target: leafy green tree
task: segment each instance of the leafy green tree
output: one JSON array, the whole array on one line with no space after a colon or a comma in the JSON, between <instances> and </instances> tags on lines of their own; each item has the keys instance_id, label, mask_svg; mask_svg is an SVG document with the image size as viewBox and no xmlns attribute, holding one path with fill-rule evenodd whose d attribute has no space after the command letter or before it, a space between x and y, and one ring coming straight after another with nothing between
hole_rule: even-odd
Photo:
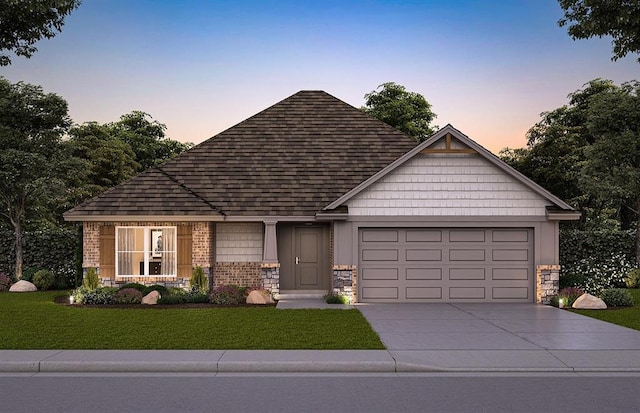
<instances>
[{"instance_id":1,"label":"leafy green tree","mask_svg":"<svg viewBox=\"0 0 640 413\"><path fill-rule=\"evenodd\" d=\"M66 162L60 148L60 142L70 123L67 113L68 109L66 100L54 94L45 94L41 87L23 83L12 84L0 77L0 215L13 227L16 255L15 274L18 279L22 277L24 226L27 213L41 214L46 200L51 199L64 192L64 177L66 170Z\"/></svg>"},{"instance_id":2,"label":"leafy green tree","mask_svg":"<svg viewBox=\"0 0 640 413\"><path fill-rule=\"evenodd\" d=\"M438 128L430 123L436 118L436 114L432 112L430 103L420 94L407 91L404 86L391 82L381 84L376 90L364 95L366 105L360 109L366 113L402 131L420 142L432 135Z\"/></svg>"},{"instance_id":3,"label":"leafy green tree","mask_svg":"<svg viewBox=\"0 0 640 413\"><path fill-rule=\"evenodd\" d=\"M0 52L4 52L0 54L0 66L6 66L11 64L11 59L5 52L13 52L15 55L30 58L37 50L35 43L44 38L51 39L62 29L65 17L80 5L81 0L5 0L0 3Z\"/></svg>"},{"instance_id":4,"label":"leafy green tree","mask_svg":"<svg viewBox=\"0 0 640 413\"><path fill-rule=\"evenodd\" d=\"M582 165L581 188L602 200L613 200L636 215L636 263L640 268L640 82L634 81L625 84L607 93L598 94L591 99L586 126L587 131L597 139L585 149L585 161Z\"/></svg>"},{"instance_id":5,"label":"leafy green tree","mask_svg":"<svg viewBox=\"0 0 640 413\"><path fill-rule=\"evenodd\" d=\"M560 27L568 26L568 33L574 39L586 39L596 36L601 37L610 35L613 39L613 55L612 60L616 60L625 56L629 53L640 53L640 2L636 0L558 0L564 12L564 17L558 21ZM637 61L640 62L640 56Z\"/></svg>"},{"instance_id":6,"label":"leafy green tree","mask_svg":"<svg viewBox=\"0 0 640 413\"><path fill-rule=\"evenodd\" d=\"M189 143L183 143L169 139L165 135L166 125L152 119L150 115L142 111L134 111L122 116L119 121L108 124L106 126L111 134L129 145L135 154L135 160L139 165L136 172L140 172L154 166L162 163L174 157L185 150L189 149L193 145Z\"/></svg>"},{"instance_id":7,"label":"leafy green tree","mask_svg":"<svg viewBox=\"0 0 640 413\"><path fill-rule=\"evenodd\" d=\"M569 95L569 104L541 115L542 119L527 132L527 148L502 150L500 155L503 160L571 204L583 213L583 227L587 229L621 229L638 228L640 193L640 100L638 96L639 84L635 81L618 86L609 80L594 79L579 90ZM636 257L640 257L640 233L637 233Z\"/></svg>"}]
</instances>

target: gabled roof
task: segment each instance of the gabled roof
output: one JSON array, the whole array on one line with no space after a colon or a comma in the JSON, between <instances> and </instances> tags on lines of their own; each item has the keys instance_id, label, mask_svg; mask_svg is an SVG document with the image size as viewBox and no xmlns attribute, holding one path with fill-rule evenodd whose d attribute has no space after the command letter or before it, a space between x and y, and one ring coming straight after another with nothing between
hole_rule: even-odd
<instances>
[{"instance_id":1,"label":"gabled roof","mask_svg":"<svg viewBox=\"0 0 640 413\"><path fill-rule=\"evenodd\" d=\"M220 218L225 216L311 216L360 184L415 147L417 143L405 134L323 91L301 91L200 144L159 167L152 168L65 213L65 220L80 221L102 217L161 216L183 216Z\"/></svg>"},{"instance_id":2,"label":"gabled roof","mask_svg":"<svg viewBox=\"0 0 640 413\"><path fill-rule=\"evenodd\" d=\"M449 135L454 137L472 151L478 154L495 166L536 193L550 202L559 210L571 213L564 218L556 215L555 219L579 219L579 213L573 213L575 210L569 205L507 164L489 151L449 124L434 134L429 138L357 186L333 202L327 205L323 210L328 211L338 208L344 205L351 199L384 177L404 164L418 154L426 150L442 139ZM462 149L457 151L463 152L466 150ZM434 150L435 153L440 152L440 150ZM451 150L455 153L456 149Z\"/></svg>"}]
</instances>

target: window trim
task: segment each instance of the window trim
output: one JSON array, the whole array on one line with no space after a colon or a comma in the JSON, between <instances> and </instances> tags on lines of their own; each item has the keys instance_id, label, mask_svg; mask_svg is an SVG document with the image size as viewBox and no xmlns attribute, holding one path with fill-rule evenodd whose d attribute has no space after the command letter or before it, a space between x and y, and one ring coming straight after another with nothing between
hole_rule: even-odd
<instances>
[{"instance_id":1,"label":"window trim","mask_svg":"<svg viewBox=\"0 0 640 413\"><path fill-rule=\"evenodd\" d=\"M146 278L154 277L152 278L177 278L178 268L178 231L177 226L168 226L164 225L152 226L138 226L115 226L115 278L129 278L133 277ZM119 253L122 252L119 248L118 242L119 238L119 231L123 229L143 229L143 242L144 274L136 275L121 275L119 267ZM151 259L153 252L151 242L151 233L155 230L164 230L167 229L173 229L173 243L174 247L173 251L168 251L168 253L173 253L175 257L172 272L171 274L157 275L149 274L149 263L153 261ZM128 251L131 252L141 252L139 251Z\"/></svg>"}]
</instances>

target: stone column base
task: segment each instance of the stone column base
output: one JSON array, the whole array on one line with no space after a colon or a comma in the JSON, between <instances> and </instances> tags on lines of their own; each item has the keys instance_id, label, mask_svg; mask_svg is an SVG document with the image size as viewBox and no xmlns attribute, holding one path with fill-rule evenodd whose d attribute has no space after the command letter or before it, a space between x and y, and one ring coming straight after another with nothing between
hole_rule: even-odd
<instances>
[{"instance_id":1,"label":"stone column base","mask_svg":"<svg viewBox=\"0 0 640 413\"><path fill-rule=\"evenodd\" d=\"M340 293L348 297L351 303L357 302L357 265L334 265L333 268L332 291L336 294Z\"/></svg>"},{"instance_id":2,"label":"stone column base","mask_svg":"<svg viewBox=\"0 0 640 413\"><path fill-rule=\"evenodd\" d=\"M548 304L553 296L557 295L559 291L559 277L560 265L538 265L536 268L536 303Z\"/></svg>"},{"instance_id":3,"label":"stone column base","mask_svg":"<svg viewBox=\"0 0 640 413\"><path fill-rule=\"evenodd\" d=\"M261 266L261 276L262 288L269 290L272 296L277 296L279 293L279 275L280 263L262 263Z\"/></svg>"}]
</instances>

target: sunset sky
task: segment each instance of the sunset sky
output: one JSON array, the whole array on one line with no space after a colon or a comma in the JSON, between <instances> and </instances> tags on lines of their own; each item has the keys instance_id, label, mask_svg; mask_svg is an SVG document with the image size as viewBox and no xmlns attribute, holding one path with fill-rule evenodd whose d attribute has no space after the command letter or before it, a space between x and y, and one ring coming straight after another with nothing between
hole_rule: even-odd
<instances>
[{"instance_id":1,"label":"sunset sky","mask_svg":"<svg viewBox=\"0 0 640 413\"><path fill-rule=\"evenodd\" d=\"M324 90L358 108L364 104L364 94L391 80L421 94L432 104L439 127L449 123L495 153L505 147L524 147L526 131L541 118L539 113L557 108L567 102L566 96L594 78L607 78L619 83L640 78L640 66L633 55L612 63L610 38L573 41L556 22L563 14L556 0L324 1L87 0L67 18L63 31L52 39L39 42L37 55L30 59L14 57L12 66L0 68L0 75L13 82L22 81L43 86L45 91L59 94L68 100L71 118L77 123L89 121L110 122L133 110L142 110L166 125L169 138L198 143L304 88Z\"/></svg>"}]
</instances>

